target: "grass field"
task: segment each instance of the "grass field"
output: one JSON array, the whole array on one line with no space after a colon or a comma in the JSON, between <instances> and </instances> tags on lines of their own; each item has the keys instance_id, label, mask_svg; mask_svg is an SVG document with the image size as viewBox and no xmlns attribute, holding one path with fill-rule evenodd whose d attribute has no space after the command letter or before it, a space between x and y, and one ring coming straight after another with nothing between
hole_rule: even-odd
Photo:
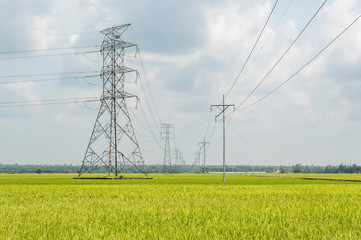
<instances>
[{"instance_id":1,"label":"grass field","mask_svg":"<svg viewBox=\"0 0 361 240\"><path fill-rule=\"evenodd\" d=\"M2 174L0 178L0 239L181 239L361 239L361 182L342 182L298 179L301 177L318 177L350 179L361 179L361 175L252 175L248 176L236 175L228 175L224 184L220 175L175 174L171 175L151 174L154 180L74 180L72 174Z\"/></svg>"}]
</instances>

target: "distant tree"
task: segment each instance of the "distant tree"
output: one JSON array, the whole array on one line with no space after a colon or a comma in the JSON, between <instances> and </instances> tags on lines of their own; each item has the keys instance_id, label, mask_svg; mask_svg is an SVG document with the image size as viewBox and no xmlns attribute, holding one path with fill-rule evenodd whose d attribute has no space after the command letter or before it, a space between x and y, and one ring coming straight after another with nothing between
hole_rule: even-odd
<instances>
[{"instance_id":1,"label":"distant tree","mask_svg":"<svg viewBox=\"0 0 361 240\"><path fill-rule=\"evenodd\" d=\"M286 166L280 166L280 168L279 169L281 173L288 173L288 170Z\"/></svg>"},{"instance_id":2,"label":"distant tree","mask_svg":"<svg viewBox=\"0 0 361 240\"><path fill-rule=\"evenodd\" d=\"M311 173L314 168L314 166L311 166L311 167L307 165L304 167L303 168L302 172L305 173Z\"/></svg>"},{"instance_id":3,"label":"distant tree","mask_svg":"<svg viewBox=\"0 0 361 240\"><path fill-rule=\"evenodd\" d=\"M360 173L361 168L359 168L361 167L356 165L356 164L353 164L350 168L350 173Z\"/></svg>"},{"instance_id":4,"label":"distant tree","mask_svg":"<svg viewBox=\"0 0 361 240\"><path fill-rule=\"evenodd\" d=\"M345 165L341 163L338 168L338 172L341 173L345 173L346 171L346 165Z\"/></svg>"},{"instance_id":5,"label":"distant tree","mask_svg":"<svg viewBox=\"0 0 361 240\"><path fill-rule=\"evenodd\" d=\"M37 174L41 174L42 172L42 170L38 168L36 171Z\"/></svg>"},{"instance_id":6,"label":"distant tree","mask_svg":"<svg viewBox=\"0 0 361 240\"><path fill-rule=\"evenodd\" d=\"M304 170L303 166L300 164L296 164L293 168L293 172L296 173L302 173Z\"/></svg>"},{"instance_id":7,"label":"distant tree","mask_svg":"<svg viewBox=\"0 0 361 240\"><path fill-rule=\"evenodd\" d=\"M325 168L324 173L337 173L338 172L338 168L334 166L329 165Z\"/></svg>"}]
</instances>

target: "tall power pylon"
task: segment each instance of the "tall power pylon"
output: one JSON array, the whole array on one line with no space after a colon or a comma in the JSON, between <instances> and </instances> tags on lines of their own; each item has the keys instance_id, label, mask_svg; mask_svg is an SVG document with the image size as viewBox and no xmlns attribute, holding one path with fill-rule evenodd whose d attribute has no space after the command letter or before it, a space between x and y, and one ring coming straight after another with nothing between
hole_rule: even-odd
<instances>
[{"instance_id":1,"label":"tall power pylon","mask_svg":"<svg viewBox=\"0 0 361 240\"><path fill-rule=\"evenodd\" d=\"M161 127L161 139L164 139L165 141L164 154L163 172L166 173L171 173L172 171L171 151L170 146L170 140L173 139L174 139L174 124L162 124Z\"/></svg>"},{"instance_id":2,"label":"tall power pylon","mask_svg":"<svg viewBox=\"0 0 361 240\"><path fill-rule=\"evenodd\" d=\"M113 173L117 178L120 171L121 173L127 165L132 165L147 176L143 159L128 110L127 105L127 99L134 98L138 100L137 96L125 91L125 83L126 75L133 73L137 74L136 70L124 66L125 49L130 48L135 48L136 44L126 42L121 39L122 34L126 31L130 24L127 24L105 29L100 32L105 35L100 51L103 59L103 66L101 72L101 76L103 84L103 91L100 100L101 104L82 164L79 176L91 170L91 168L97 165L105 165L109 178Z\"/></svg>"}]
</instances>

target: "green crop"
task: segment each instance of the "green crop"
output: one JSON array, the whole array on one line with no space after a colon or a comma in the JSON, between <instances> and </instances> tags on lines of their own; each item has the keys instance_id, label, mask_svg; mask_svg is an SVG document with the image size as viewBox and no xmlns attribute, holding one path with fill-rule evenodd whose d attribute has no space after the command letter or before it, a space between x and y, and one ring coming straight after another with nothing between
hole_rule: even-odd
<instances>
[{"instance_id":1,"label":"green crop","mask_svg":"<svg viewBox=\"0 0 361 240\"><path fill-rule=\"evenodd\" d=\"M361 184L352 182L339 182L298 179L296 174L289 177L269 175L265 176L253 175L249 176L233 175L227 176L226 183L222 183L222 175L214 175L176 174L171 175L153 174L154 180L72 180L75 175L63 174L4 175L0 175L0 239L211 239L361 239L361 213Z\"/></svg>"}]
</instances>

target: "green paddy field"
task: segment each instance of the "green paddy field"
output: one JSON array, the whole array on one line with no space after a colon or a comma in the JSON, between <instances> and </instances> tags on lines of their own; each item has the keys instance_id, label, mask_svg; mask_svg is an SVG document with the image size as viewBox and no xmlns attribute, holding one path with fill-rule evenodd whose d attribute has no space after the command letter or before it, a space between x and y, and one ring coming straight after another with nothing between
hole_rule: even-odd
<instances>
[{"instance_id":1,"label":"green paddy field","mask_svg":"<svg viewBox=\"0 0 361 240\"><path fill-rule=\"evenodd\" d=\"M0 179L0 239L181 239L361 239L361 182L309 180L300 178L320 178L361 180L361 175L323 175L292 175L288 174L282 175L265 174L261 175L227 175L226 183L222 183L222 175L174 174L150 174L153 180L75 180L73 174L1 174Z\"/></svg>"}]
</instances>

